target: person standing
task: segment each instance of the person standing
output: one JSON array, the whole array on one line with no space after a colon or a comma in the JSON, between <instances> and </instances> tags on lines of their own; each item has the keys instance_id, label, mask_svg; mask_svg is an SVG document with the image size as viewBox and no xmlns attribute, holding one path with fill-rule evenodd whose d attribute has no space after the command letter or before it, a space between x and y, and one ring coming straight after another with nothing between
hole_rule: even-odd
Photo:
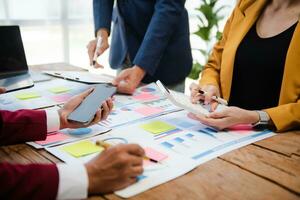
<instances>
[{"instance_id":1,"label":"person standing","mask_svg":"<svg viewBox=\"0 0 300 200\"><path fill-rule=\"evenodd\" d=\"M146 1L134 0L117 0L115 9L113 10L114 0L94 0L93 3L95 30L96 39L90 41L87 46L91 66L93 63L94 53L98 58L109 46L108 41L111 31L111 22L113 19L114 25L112 34L109 63L113 69L123 69L112 83L118 87L119 92L131 94L140 83L148 83L160 80L171 89L184 92L184 81L186 77L190 72L192 65L192 59L189 35L189 27L188 14L184 6L186 0L150 0ZM97 44L97 38L102 38L99 48L96 48ZM102 67L96 63L95 67Z\"/></svg>"}]
</instances>

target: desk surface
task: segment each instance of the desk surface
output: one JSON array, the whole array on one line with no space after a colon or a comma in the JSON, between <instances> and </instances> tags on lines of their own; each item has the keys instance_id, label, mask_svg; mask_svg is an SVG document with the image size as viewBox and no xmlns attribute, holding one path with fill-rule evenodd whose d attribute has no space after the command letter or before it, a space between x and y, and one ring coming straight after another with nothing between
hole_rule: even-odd
<instances>
[{"instance_id":1,"label":"desk surface","mask_svg":"<svg viewBox=\"0 0 300 200\"><path fill-rule=\"evenodd\" d=\"M220 199L276 199L280 200L295 199L300 199L300 131L294 131L281 134L255 143L233 151L219 157L201 165L194 170L183 176L145 192L132 198L134 200L151 199L155 199L159 200L164 199ZM25 144L19 145L15 145L0 147L0 162L7 162L24 164L33 163L57 163L62 161L43 150L37 150ZM31 69L36 70L79 70L81 69L62 63L39 66L32 66ZM106 199L119 200L120 198L113 194L92 197L89 199Z\"/></svg>"}]
</instances>

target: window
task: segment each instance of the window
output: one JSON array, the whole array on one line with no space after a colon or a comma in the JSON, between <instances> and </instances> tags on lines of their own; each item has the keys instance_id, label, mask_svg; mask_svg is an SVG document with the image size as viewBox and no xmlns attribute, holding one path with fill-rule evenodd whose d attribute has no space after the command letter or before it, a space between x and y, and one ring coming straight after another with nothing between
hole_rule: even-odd
<instances>
[{"instance_id":1,"label":"window","mask_svg":"<svg viewBox=\"0 0 300 200\"><path fill-rule=\"evenodd\" d=\"M92 16L92 0L5 0L0 0L0 25L20 25L28 63L29 65L60 62L64 62L85 68L87 68L89 64L86 46L89 41L94 37L93 21ZM197 27L197 20L193 9L200 4L201 0L187 0L186 4L190 17L190 29L192 33ZM109 69L108 58L108 50L101 58L101 63L106 67L104 73L114 74L114 71ZM191 43L193 48L196 45L201 45L200 41L191 34ZM232 8L235 3L234 0L230 1L220 0L220 4L224 5L228 5ZM193 53L194 58L198 59L199 55L197 53ZM225 14L227 17L231 11L230 7Z\"/></svg>"}]
</instances>

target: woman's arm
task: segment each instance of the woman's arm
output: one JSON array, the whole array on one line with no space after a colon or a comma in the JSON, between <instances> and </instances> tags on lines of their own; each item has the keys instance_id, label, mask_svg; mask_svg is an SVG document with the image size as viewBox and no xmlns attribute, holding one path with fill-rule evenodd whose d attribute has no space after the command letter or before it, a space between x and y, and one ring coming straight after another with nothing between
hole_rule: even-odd
<instances>
[{"instance_id":1,"label":"woman's arm","mask_svg":"<svg viewBox=\"0 0 300 200\"><path fill-rule=\"evenodd\" d=\"M281 132L286 131L291 129L300 128L300 99L298 99L296 103L293 103L285 104L275 107L264 110L268 113L278 132Z\"/></svg>"}]
</instances>

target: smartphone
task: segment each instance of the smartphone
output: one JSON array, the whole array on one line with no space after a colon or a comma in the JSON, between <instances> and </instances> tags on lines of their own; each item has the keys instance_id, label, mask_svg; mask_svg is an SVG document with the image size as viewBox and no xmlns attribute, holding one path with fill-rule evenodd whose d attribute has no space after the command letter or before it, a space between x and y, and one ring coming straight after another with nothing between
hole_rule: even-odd
<instances>
[{"instance_id":1,"label":"smartphone","mask_svg":"<svg viewBox=\"0 0 300 200\"><path fill-rule=\"evenodd\" d=\"M94 118L95 115L97 111L106 100L111 97L116 93L117 89L116 87L110 84L97 84L94 89L81 103L68 117L67 119L73 121L82 123L85 125L89 124Z\"/></svg>"}]
</instances>

